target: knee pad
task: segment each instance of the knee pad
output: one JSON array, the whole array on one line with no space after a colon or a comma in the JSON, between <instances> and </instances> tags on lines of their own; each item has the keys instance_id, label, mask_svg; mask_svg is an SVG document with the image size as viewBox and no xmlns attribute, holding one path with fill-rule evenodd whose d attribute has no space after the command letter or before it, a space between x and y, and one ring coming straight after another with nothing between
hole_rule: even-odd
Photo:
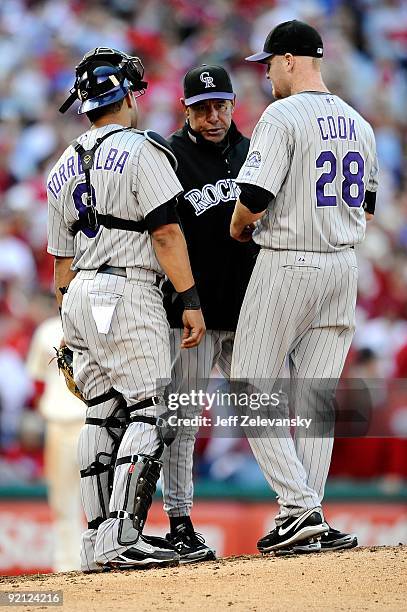
<instances>
[{"instance_id":1,"label":"knee pad","mask_svg":"<svg viewBox=\"0 0 407 612\"><path fill-rule=\"evenodd\" d=\"M129 413L129 423L141 422L156 426L158 435L161 442L161 448L157 456L161 456L165 446L169 446L175 439L177 434L177 428L169 424L168 419L174 413L166 409L160 416L153 416L138 414L138 411L157 406L165 406L164 400L159 396L154 396L128 407Z\"/></svg>"},{"instance_id":2,"label":"knee pad","mask_svg":"<svg viewBox=\"0 0 407 612\"><path fill-rule=\"evenodd\" d=\"M105 400L101 401L94 412L99 417L87 417L84 424L106 429L107 436L101 437L100 446L105 450L95 453L95 459L86 467L80 470L81 479L91 479L88 491L86 486L82 496L85 505L88 500L89 508L84 507L88 522L88 529L96 529L108 516L109 503L112 490L115 463L120 443L128 424L128 412L124 399L120 395L117 404L113 409L103 405ZM95 489L97 493L97 500L95 500ZM103 415L109 412L108 416ZM110 445L108 443L110 437Z\"/></svg>"},{"instance_id":3,"label":"knee pad","mask_svg":"<svg viewBox=\"0 0 407 612\"><path fill-rule=\"evenodd\" d=\"M117 460L116 466L125 464L129 464L126 483L125 500L125 508L110 513L110 518L115 518L120 519L121 523L118 531L118 540L119 544L126 546L136 543L143 530L156 488L162 466L162 462L155 457L147 455L140 454L123 457Z\"/></svg>"}]
</instances>

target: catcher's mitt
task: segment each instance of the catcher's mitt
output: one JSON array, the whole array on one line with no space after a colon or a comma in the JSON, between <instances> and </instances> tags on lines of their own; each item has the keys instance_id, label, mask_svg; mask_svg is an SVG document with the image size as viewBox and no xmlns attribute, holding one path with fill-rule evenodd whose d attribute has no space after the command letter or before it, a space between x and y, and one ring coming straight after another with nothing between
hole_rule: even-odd
<instances>
[{"instance_id":1,"label":"catcher's mitt","mask_svg":"<svg viewBox=\"0 0 407 612\"><path fill-rule=\"evenodd\" d=\"M73 351L66 346L64 346L56 350L55 346L57 364L59 369L59 372L63 374L68 390L81 400L85 401L80 391L76 385L74 381L73 374Z\"/></svg>"}]
</instances>

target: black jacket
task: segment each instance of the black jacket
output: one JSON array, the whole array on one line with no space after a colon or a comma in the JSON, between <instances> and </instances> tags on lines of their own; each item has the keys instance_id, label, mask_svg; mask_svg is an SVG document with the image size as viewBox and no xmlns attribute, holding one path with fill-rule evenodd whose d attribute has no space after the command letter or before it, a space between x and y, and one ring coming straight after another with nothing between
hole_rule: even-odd
<instances>
[{"instance_id":1,"label":"black jacket","mask_svg":"<svg viewBox=\"0 0 407 612\"><path fill-rule=\"evenodd\" d=\"M229 232L231 218L239 191L233 179L237 177L239 171L246 158L250 141L240 133L233 122L223 145L215 145L199 136L191 138L187 125L182 129L172 134L168 140L178 161L177 175L184 189L183 195L178 198L177 210L185 236L194 277L197 287L207 328L223 330L235 330L242 302L259 248L254 242L240 243L231 238ZM173 294L167 295L164 302L171 327L182 327L182 318L183 307L178 296L173 302Z\"/></svg>"}]
</instances>

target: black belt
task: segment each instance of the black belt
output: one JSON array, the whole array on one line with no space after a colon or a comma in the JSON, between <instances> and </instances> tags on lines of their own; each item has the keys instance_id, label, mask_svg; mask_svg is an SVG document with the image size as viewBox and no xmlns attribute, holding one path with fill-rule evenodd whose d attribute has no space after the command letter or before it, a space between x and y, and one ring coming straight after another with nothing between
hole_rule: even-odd
<instances>
[{"instance_id":1,"label":"black belt","mask_svg":"<svg viewBox=\"0 0 407 612\"><path fill-rule=\"evenodd\" d=\"M127 278L127 273L126 268L122 267L111 266L107 264L103 264L97 271L97 273L100 273L121 276ZM153 283L156 287L160 287L160 285L164 282L165 278L156 274L155 278L155 282Z\"/></svg>"},{"instance_id":2,"label":"black belt","mask_svg":"<svg viewBox=\"0 0 407 612\"><path fill-rule=\"evenodd\" d=\"M123 277L127 277L127 275L126 268L121 267L111 266L107 264L103 264L98 270L97 272L107 274L119 276Z\"/></svg>"}]
</instances>

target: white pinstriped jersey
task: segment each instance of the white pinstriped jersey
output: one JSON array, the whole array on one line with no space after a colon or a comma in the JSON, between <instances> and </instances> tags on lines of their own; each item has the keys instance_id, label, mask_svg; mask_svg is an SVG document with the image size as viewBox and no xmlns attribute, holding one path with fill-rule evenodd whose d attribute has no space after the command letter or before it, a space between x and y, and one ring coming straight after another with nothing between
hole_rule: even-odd
<instances>
[{"instance_id":1,"label":"white pinstriped jersey","mask_svg":"<svg viewBox=\"0 0 407 612\"><path fill-rule=\"evenodd\" d=\"M378 184L378 165L374 135L371 126L351 107L336 95L319 92L303 92L272 103L264 112L253 133L247 158L235 182L257 185L269 191L275 196L253 234L254 241L264 247L279 250L326 252L338 251L361 242L364 238L366 225L363 204L366 190L376 193Z\"/></svg>"},{"instance_id":2,"label":"white pinstriped jersey","mask_svg":"<svg viewBox=\"0 0 407 612\"><path fill-rule=\"evenodd\" d=\"M72 269L97 269L105 263L122 267L136 267L163 273L155 256L149 234L101 227L96 231L78 232L74 238L69 232L69 228L78 218L78 211L84 208L84 197L86 190L85 176L80 165L79 156L70 145L52 169L47 179L48 209L48 253L63 257L74 257ZM93 168L90 173L97 210L103 214L110 214L124 219L141 220L158 207L182 192L182 188L165 154L147 140L144 135L130 129L108 137L96 150ZM86 149L91 149L97 138L123 126L111 124L90 130L80 136L77 141Z\"/></svg>"}]
</instances>

